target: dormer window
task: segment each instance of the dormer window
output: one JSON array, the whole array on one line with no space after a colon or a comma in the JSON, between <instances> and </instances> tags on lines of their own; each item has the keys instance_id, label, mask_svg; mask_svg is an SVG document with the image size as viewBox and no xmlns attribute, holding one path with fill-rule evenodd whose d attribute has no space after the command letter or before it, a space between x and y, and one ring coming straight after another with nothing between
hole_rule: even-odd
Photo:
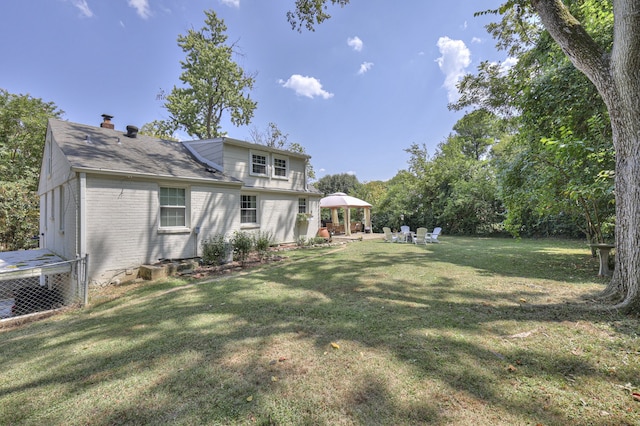
<instances>
[{"instance_id":1,"label":"dormer window","mask_svg":"<svg viewBox=\"0 0 640 426\"><path fill-rule=\"evenodd\" d=\"M267 176L267 154L260 152L253 151L250 153L251 161L251 173L249 174L255 175Z\"/></svg>"},{"instance_id":2,"label":"dormer window","mask_svg":"<svg viewBox=\"0 0 640 426\"><path fill-rule=\"evenodd\" d=\"M279 179L288 179L288 168L289 162L287 157L273 155L273 177Z\"/></svg>"}]
</instances>

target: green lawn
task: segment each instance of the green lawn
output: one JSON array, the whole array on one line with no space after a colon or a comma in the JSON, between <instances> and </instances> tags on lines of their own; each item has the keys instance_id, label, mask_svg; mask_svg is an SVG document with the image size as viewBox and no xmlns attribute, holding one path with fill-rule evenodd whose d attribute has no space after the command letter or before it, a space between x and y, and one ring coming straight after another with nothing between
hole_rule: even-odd
<instances>
[{"instance_id":1,"label":"green lawn","mask_svg":"<svg viewBox=\"0 0 640 426\"><path fill-rule=\"evenodd\" d=\"M631 394L640 391L640 321L595 308L592 299L607 283L596 277L598 265L583 242L548 240L475 239L444 236L441 244L420 246L369 241L328 248L290 251L288 260L234 276L194 282L175 280L114 288L93 294L90 307L0 332L0 424L59 425L163 424L392 425L436 424L487 425L628 425L640 423L640 404Z\"/></svg>"}]
</instances>

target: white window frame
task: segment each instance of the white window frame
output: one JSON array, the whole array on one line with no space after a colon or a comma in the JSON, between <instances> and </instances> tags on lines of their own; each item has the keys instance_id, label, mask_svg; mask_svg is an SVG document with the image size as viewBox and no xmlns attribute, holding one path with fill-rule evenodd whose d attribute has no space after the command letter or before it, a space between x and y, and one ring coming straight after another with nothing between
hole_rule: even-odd
<instances>
[{"instance_id":1,"label":"white window frame","mask_svg":"<svg viewBox=\"0 0 640 426\"><path fill-rule=\"evenodd\" d=\"M249 226L258 224L259 212L259 200L257 194L241 194L240 201L240 220L241 226ZM244 221L244 217L243 212L245 211L253 211L255 215L255 221L250 222ZM255 204L255 207L245 207L245 197L252 197Z\"/></svg>"},{"instance_id":2,"label":"white window frame","mask_svg":"<svg viewBox=\"0 0 640 426\"><path fill-rule=\"evenodd\" d=\"M55 210L56 206L56 199L55 201L56 196L56 192L55 188L51 190L50 212L49 219L54 222L55 222L55 218L56 212Z\"/></svg>"},{"instance_id":3,"label":"white window frame","mask_svg":"<svg viewBox=\"0 0 640 426\"><path fill-rule=\"evenodd\" d=\"M46 191L43 195L43 201L42 212L44 212L44 216L43 221L44 230L47 231L48 229L48 219L47 221L48 215L48 201L49 195Z\"/></svg>"},{"instance_id":4,"label":"white window frame","mask_svg":"<svg viewBox=\"0 0 640 426\"><path fill-rule=\"evenodd\" d=\"M160 185L158 192L158 224L159 230L170 231L181 231L188 230L190 225L190 189L184 186ZM180 190L184 191L184 205L170 204L163 204L163 189L174 190ZM163 225L163 210L165 210L168 209L184 212L184 224L172 225Z\"/></svg>"},{"instance_id":5,"label":"white window frame","mask_svg":"<svg viewBox=\"0 0 640 426\"><path fill-rule=\"evenodd\" d=\"M66 205L65 200L65 194L64 187L65 186L61 185L59 191L59 213L58 217L59 221L59 230L60 232L64 232L65 228L65 209Z\"/></svg>"},{"instance_id":6,"label":"white window frame","mask_svg":"<svg viewBox=\"0 0 640 426\"><path fill-rule=\"evenodd\" d=\"M299 197L298 200L298 213L308 213L308 199L304 197Z\"/></svg>"},{"instance_id":7,"label":"white window frame","mask_svg":"<svg viewBox=\"0 0 640 426\"><path fill-rule=\"evenodd\" d=\"M269 176L269 156L266 152L250 150L249 155L249 174L255 176ZM254 162L254 157L264 157L264 163ZM254 171L254 166L264 167L264 173Z\"/></svg>"},{"instance_id":8,"label":"white window frame","mask_svg":"<svg viewBox=\"0 0 640 426\"><path fill-rule=\"evenodd\" d=\"M277 155L272 155L272 178L277 179L288 180L289 172L289 163L290 165L289 157L285 156ZM280 166L276 166L276 160L285 162L284 167ZM284 176L278 175L277 176L276 172L282 170L284 169Z\"/></svg>"}]
</instances>

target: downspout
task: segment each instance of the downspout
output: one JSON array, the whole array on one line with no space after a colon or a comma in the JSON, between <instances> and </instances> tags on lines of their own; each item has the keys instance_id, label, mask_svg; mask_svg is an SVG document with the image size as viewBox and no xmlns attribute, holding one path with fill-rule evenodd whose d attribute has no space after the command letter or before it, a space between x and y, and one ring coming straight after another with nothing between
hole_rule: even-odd
<instances>
[{"instance_id":1,"label":"downspout","mask_svg":"<svg viewBox=\"0 0 640 426\"><path fill-rule=\"evenodd\" d=\"M307 159L305 159L304 170L304 190L307 191L308 191L308 174L309 160Z\"/></svg>"},{"instance_id":2,"label":"downspout","mask_svg":"<svg viewBox=\"0 0 640 426\"><path fill-rule=\"evenodd\" d=\"M78 236L77 236L79 252L79 257L84 258L87 254L87 222L86 199L86 173L79 173L79 210L78 215L79 219L78 228ZM88 270L88 263L87 268Z\"/></svg>"}]
</instances>

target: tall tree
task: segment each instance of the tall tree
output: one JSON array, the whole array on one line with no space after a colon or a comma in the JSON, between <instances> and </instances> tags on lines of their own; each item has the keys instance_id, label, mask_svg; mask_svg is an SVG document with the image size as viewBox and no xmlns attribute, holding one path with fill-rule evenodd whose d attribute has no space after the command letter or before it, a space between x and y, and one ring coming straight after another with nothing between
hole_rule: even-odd
<instances>
[{"instance_id":1,"label":"tall tree","mask_svg":"<svg viewBox=\"0 0 640 426\"><path fill-rule=\"evenodd\" d=\"M604 296L617 303L617 307L627 311L640 312L640 249L640 202L640 120L640 35L640 3L636 0L613 0L614 21L613 32L613 45L610 51L604 51L560 0L531 0L531 4L538 14L544 26L577 68L584 73L595 86L607 106L610 118L616 159L615 176L616 222L616 263L612 280L605 291Z\"/></svg>"},{"instance_id":2,"label":"tall tree","mask_svg":"<svg viewBox=\"0 0 640 426\"><path fill-rule=\"evenodd\" d=\"M181 128L191 136L201 139L209 139L223 135L221 119L224 113L228 113L231 123L236 126L249 125L257 104L251 98L249 92L253 87L255 79L244 71L232 58L235 44L227 45L226 26L223 20L218 18L214 11L207 10L205 22L206 26L198 31L189 30L187 34L178 36L178 44L186 54L185 60L181 62L183 72L180 77L184 87L174 87L166 98L165 106L171 115L170 121L175 129Z\"/></svg>"},{"instance_id":3,"label":"tall tree","mask_svg":"<svg viewBox=\"0 0 640 426\"><path fill-rule=\"evenodd\" d=\"M562 0L507 0L498 12L510 10L521 11L533 7L544 27L577 69L584 73L597 89L607 107L610 119L616 160L615 175L616 222L616 264L614 274L603 296L614 303L616 308L629 312L640 313L640 249L640 198L640 107L640 18L640 2L636 0L612 0L614 16L613 29L613 43L610 50L603 48L590 34ZM349 0L319 0L309 1L297 0L296 14L288 16L291 24L300 23L313 27L314 23L326 18L323 6L328 2L346 4Z\"/></svg>"},{"instance_id":4,"label":"tall tree","mask_svg":"<svg viewBox=\"0 0 640 426\"><path fill-rule=\"evenodd\" d=\"M252 141L257 144L260 144L280 149L287 149L288 143L288 137L289 135L280 130L276 124L272 122L269 122L266 129L262 131L254 126L250 131L250 136Z\"/></svg>"},{"instance_id":5,"label":"tall tree","mask_svg":"<svg viewBox=\"0 0 640 426\"><path fill-rule=\"evenodd\" d=\"M491 112L485 109L479 109L464 115L453 127L453 129L461 140L461 149L463 154L475 160L479 160L488 154L488 150L495 142L500 132L501 127L499 119Z\"/></svg>"},{"instance_id":6,"label":"tall tree","mask_svg":"<svg viewBox=\"0 0 640 426\"><path fill-rule=\"evenodd\" d=\"M449 106L456 110L477 106L511 118L509 122L518 132L506 143L502 143L497 160L502 200L507 208L505 227L515 235L587 235L589 241L600 242L613 237L609 229L614 213L611 171L614 167L612 137L606 108L594 86L573 65L533 15L522 15L523 9L505 11L501 22L490 24L487 28L497 40L498 47L507 51L516 59L514 66L506 67L484 63L480 65L478 75L466 75L459 86L462 96L458 102ZM572 11L584 19L588 30L605 50L612 45L613 12L609 3L598 0L583 0L572 3Z\"/></svg>"},{"instance_id":7,"label":"tall tree","mask_svg":"<svg viewBox=\"0 0 640 426\"><path fill-rule=\"evenodd\" d=\"M327 175L318 180L315 185L317 189L326 195L338 192L342 192L350 195L355 193L361 185L356 176L348 173L343 173L341 174Z\"/></svg>"},{"instance_id":8,"label":"tall tree","mask_svg":"<svg viewBox=\"0 0 640 426\"><path fill-rule=\"evenodd\" d=\"M174 126L170 123L166 121L160 120L156 120L144 124L140 129L139 133L150 136L166 140L177 141L178 139L174 135L175 130Z\"/></svg>"},{"instance_id":9,"label":"tall tree","mask_svg":"<svg viewBox=\"0 0 640 426\"><path fill-rule=\"evenodd\" d=\"M31 237L38 234L39 201L37 193L38 181L44 147L48 117L60 118L63 113L54 103L26 95L16 95L0 88L0 250L14 250L27 248L32 244Z\"/></svg>"}]
</instances>

